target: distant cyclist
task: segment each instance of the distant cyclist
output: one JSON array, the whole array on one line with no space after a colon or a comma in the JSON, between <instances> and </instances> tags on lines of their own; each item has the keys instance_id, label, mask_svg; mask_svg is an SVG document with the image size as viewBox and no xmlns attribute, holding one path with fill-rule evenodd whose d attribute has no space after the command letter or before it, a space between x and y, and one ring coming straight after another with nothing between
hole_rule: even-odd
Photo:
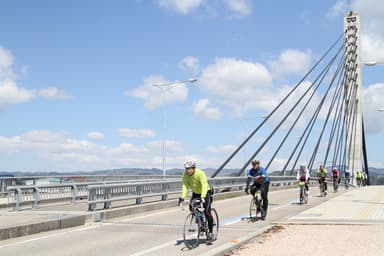
<instances>
[{"instance_id":1,"label":"distant cyclist","mask_svg":"<svg viewBox=\"0 0 384 256\"><path fill-rule=\"evenodd\" d=\"M257 160L253 160L252 163L252 168L248 171L248 175L245 192L248 194L249 192L249 185L253 178L260 178L258 179L254 179L254 183L251 186L250 191L253 196L259 188L260 189L261 195L263 202L263 214L261 217L263 221L266 217L268 206L268 195L270 180L264 168L260 166L260 162Z\"/></svg>"},{"instance_id":2,"label":"distant cyclist","mask_svg":"<svg viewBox=\"0 0 384 256\"><path fill-rule=\"evenodd\" d=\"M309 194L309 188L308 184L309 184L310 175L309 171L304 164L302 164L299 169L297 173L297 178L296 176L297 181L304 181L305 183L305 185L306 193Z\"/></svg>"},{"instance_id":3,"label":"distant cyclist","mask_svg":"<svg viewBox=\"0 0 384 256\"><path fill-rule=\"evenodd\" d=\"M196 163L193 161L188 161L184 163L185 171L182 177L182 193L179 199L179 206L183 202L187 195L189 187L193 191L191 200L197 198L201 198L205 212L206 217L208 221L208 227L209 231L207 235L207 240L213 240L215 239L212 234L213 226L213 218L211 214L211 205L213 198L211 189L206 176L205 172L197 168L196 167Z\"/></svg>"},{"instance_id":4,"label":"distant cyclist","mask_svg":"<svg viewBox=\"0 0 384 256\"><path fill-rule=\"evenodd\" d=\"M357 170L356 173L356 178L357 186L360 187L362 186L363 175L361 171L359 170Z\"/></svg>"},{"instance_id":5,"label":"distant cyclist","mask_svg":"<svg viewBox=\"0 0 384 256\"><path fill-rule=\"evenodd\" d=\"M319 180L319 184L323 184L324 186L324 192L326 196L327 193L327 184L326 180L327 176L327 169L323 166L325 165L320 165L320 167L317 172L318 180Z\"/></svg>"},{"instance_id":6,"label":"distant cyclist","mask_svg":"<svg viewBox=\"0 0 384 256\"><path fill-rule=\"evenodd\" d=\"M340 176L340 172L338 168L334 167L333 166L332 173L332 178L333 182L334 192L337 192L338 190L338 185L340 182L341 177Z\"/></svg>"},{"instance_id":7,"label":"distant cyclist","mask_svg":"<svg viewBox=\"0 0 384 256\"><path fill-rule=\"evenodd\" d=\"M350 175L350 171L347 169L346 168L344 176L345 180L345 187L348 189L350 181L351 176Z\"/></svg>"}]
</instances>

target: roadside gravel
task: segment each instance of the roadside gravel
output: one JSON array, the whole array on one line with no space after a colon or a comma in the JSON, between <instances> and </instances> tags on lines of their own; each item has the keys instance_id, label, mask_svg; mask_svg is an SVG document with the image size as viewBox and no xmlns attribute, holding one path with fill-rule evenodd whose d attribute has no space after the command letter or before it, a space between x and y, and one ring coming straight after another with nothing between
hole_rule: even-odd
<instances>
[{"instance_id":1,"label":"roadside gravel","mask_svg":"<svg viewBox=\"0 0 384 256\"><path fill-rule=\"evenodd\" d=\"M281 225L273 226L271 229L247 243L225 255L240 256L266 255L270 256L277 255L313 256L322 255L362 255L366 256L371 255L384 255L383 249L384 243L384 224L378 224L374 225Z\"/></svg>"}]
</instances>

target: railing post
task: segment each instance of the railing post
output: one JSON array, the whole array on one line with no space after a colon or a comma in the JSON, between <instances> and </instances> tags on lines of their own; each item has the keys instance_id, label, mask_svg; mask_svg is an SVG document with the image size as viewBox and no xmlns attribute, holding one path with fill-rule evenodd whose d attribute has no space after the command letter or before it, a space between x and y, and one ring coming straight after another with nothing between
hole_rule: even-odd
<instances>
[{"instance_id":1,"label":"railing post","mask_svg":"<svg viewBox=\"0 0 384 256\"><path fill-rule=\"evenodd\" d=\"M162 187L162 194L163 192L161 199L163 201L167 200L168 195L167 192L168 192L169 184L164 184L163 182Z\"/></svg>"},{"instance_id":2,"label":"railing post","mask_svg":"<svg viewBox=\"0 0 384 256\"><path fill-rule=\"evenodd\" d=\"M14 208L17 212L18 211L20 210L21 200L21 191L22 190L18 189L13 190L15 191L15 204Z\"/></svg>"},{"instance_id":3,"label":"railing post","mask_svg":"<svg viewBox=\"0 0 384 256\"><path fill-rule=\"evenodd\" d=\"M74 184L72 184L71 186L72 198L72 202L70 203L74 204L76 203L77 195L77 186Z\"/></svg>"},{"instance_id":4,"label":"railing post","mask_svg":"<svg viewBox=\"0 0 384 256\"><path fill-rule=\"evenodd\" d=\"M38 208L38 205L40 200L40 196L38 187L34 187L33 189L34 203L33 208Z\"/></svg>"},{"instance_id":5,"label":"railing post","mask_svg":"<svg viewBox=\"0 0 384 256\"><path fill-rule=\"evenodd\" d=\"M88 211L94 211L96 208L96 189L89 189L87 186L88 192Z\"/></svg>"},{"instance_id":6,"label":"railing post","mask_svg":"<svg viewBox=\"0 0 384 256\"><path fill-rule=\"evenodd\" d=\"M111 208L111 190L114 188L104 188L104 199L109 201L105 201L104 204L104 209L108 209Z\"/></svg>"},{"instance_id":7,"label":"railing post","mask_svg":"<svg viewBox=\"0 0 384 256\"><path fill-rule=\"evenodd\" d=\"M141 198L142 192L142 187L143 189L142 185L137 185L136 188L136 193L137 197L136 200L136 204L141 204L142 202L142 196Z\"/></svg>"}]
</instances>

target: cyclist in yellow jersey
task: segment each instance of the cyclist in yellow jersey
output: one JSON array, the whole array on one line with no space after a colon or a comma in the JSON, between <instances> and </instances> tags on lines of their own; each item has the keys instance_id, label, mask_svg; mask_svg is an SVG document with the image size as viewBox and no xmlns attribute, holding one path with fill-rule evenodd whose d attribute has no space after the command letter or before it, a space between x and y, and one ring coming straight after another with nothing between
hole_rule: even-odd
<instances>
[{"instance_id":1,"label":"cyclist in yellow jersey","mask_svg":"<svg viewBox=\"0 0 384 256\"><path fill-rule=\"evenodd\" d=\"M319 184L322 183L324 184L324 190L326 196L327 193L327 180L326 182L327 174L327 170L324 166L324 165L321 164L319 170L318 168L317 175L319 180Z\"/></svg>"},{"instance_id":2,"label":"cyclist in yellow jersey","mask_svg":"<svg viewBox=\"0 0 384 256\"><path fill-rule=\"evenodd\" d=\"M211 205L213 198L211 189L206 176L205 172L197 168L196 167L196 163L193 161L187 161L184 165L185 171L182 177L182 193L179 199L179 206L183 202L187 195L188 189L192 189L192 199L197 198L201 198L205 212L206 217L208 221L208 227L209 231L207 237L208 240L213 240L212 232L213 226L213 218L211 214Z\"/></svg>"}]
</instances>

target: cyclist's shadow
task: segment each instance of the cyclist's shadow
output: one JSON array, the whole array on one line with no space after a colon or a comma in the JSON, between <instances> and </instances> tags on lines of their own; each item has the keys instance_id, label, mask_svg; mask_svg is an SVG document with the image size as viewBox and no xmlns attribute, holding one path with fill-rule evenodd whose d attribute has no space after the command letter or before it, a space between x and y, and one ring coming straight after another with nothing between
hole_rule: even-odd
<instances>
[{"instance_id":1,"label":"cyclist's shadow","mask_svg":"<svg viewBox=\"0 0 384 256\"><path fill-rule=\"evenodd\" d=\"M261 221L262 219L262 217L261 216L257 216L255 217L242 217L241 219L242 221L246 221L254 223L254 222Z\"/></svg>"},{"instance_id":2,"label":"cyclist's shadow","mask_svg":"<svg viewBox=\"0 0 384 256\"><path fill-rule=\"evenodd\" d=\"M193 248L190 249L184 245L184 246L179 250L183 252L187 251L190 251L197 248L201 245L204 245L209 246L213 245L213 241L209 241L205 238L201 238L200 240L199 238L199 242L198 245ZM178 239L180 240L176 240L175 246L180 246L178 245L184 244L184 240L182 239Z\"/></svg>"}]
</instances>

